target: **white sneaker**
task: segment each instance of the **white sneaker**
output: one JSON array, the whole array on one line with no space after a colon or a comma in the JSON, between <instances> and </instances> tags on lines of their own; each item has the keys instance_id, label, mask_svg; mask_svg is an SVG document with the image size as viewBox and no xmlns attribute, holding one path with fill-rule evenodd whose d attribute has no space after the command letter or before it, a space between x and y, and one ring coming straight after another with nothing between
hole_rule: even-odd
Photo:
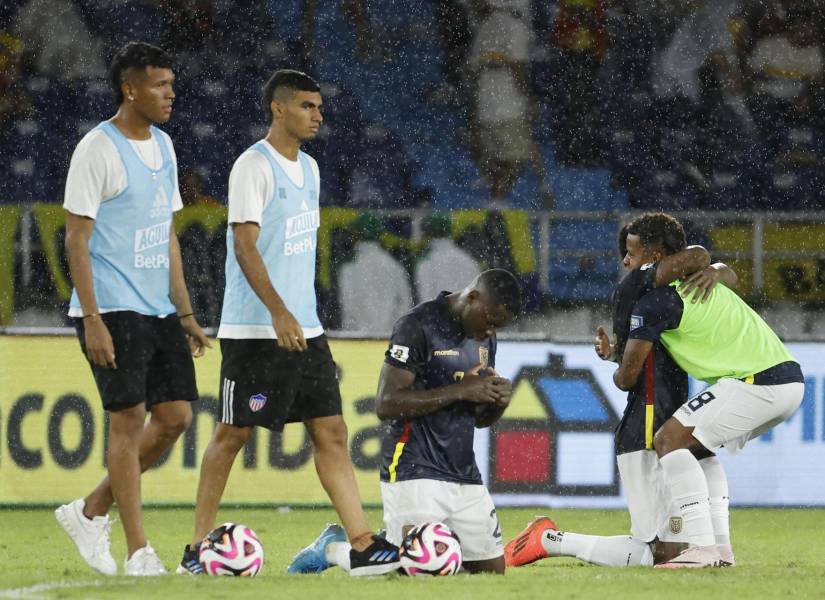
<instances>
[{"instance_id":1,"label":"white sneaker","mask_svg":"<svg viewBox=\"0 0 825 600\"><path fill-rule=\"evenodd\" d=\"M717 544L716 547L721 557L721 561L720 566L725 567L732 567L736 564L734 555L731 544Z\"/></svg>"},{"instance_id":2,"label":"white sneaker","mask_svg":"<svg viewBox=\"0 0 825 600\"><path fill-rule=\"evenodd\" d=\"M166 575L167 571L154 550L147 541L146 546L137 550L129 557L124 561L124 574L128 576L153 576Z\"/></svg>"},{"instance_id":3,"label":"white sneaker","mask_svg":"<svg viewBox=\"0 0 825 600\"><path fill-rule=\"evenodd\" d=\"M672 559L668 562L656 565L654 568L674 569L683 568L700 568L717 567L721 566L721 557L716 545L710 546L691 546Z\"/></svg>"},{"instance_id":4,"label":"white sneaker","mask_svg":"<svg viewBox=\"0 0 825 600\"><path fill-rule=\"evenodd\" d=\"M110 531L112 522L109 516L97 516L90 519L83 514L85 503L84 499L78 499L56 509L54 514L59 523L75 544L82 557L91 568L105 575L113 576L117 574L117 565L110 551Z\"/></svg>"}]
</instances>

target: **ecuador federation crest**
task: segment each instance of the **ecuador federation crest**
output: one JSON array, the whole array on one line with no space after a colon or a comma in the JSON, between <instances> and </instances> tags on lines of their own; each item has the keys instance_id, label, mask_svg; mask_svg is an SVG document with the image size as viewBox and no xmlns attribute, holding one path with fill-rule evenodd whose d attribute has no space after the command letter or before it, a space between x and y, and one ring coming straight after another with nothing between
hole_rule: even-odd
<instances>
[{"instance_id":1,"label":"ecuador federation crest","mask_svg":"<svg viewBox=\"0 0 825 600\"><path fill-rule=\"evenodd\" d=\"M670 529L671 533L676 534L680 533L682 530L682 517L671 517L669 521Z\"/></svg>"},{"instance_id":2,"label":"ecuador federation crest","mask_svg":"<svg viewBox=\"0 0 825 600\"><path fill-rule=\"evenodd\" d=\"M485 368L489 365L489 348L486 346L479 346L479 361L482 367Z\"/></svg>"}]
</instances>

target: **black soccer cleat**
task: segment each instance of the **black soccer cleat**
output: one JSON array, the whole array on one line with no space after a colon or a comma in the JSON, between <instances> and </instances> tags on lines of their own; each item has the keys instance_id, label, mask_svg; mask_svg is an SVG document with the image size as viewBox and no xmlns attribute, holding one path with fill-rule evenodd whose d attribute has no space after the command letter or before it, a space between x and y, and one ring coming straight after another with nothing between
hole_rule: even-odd
<instances>
[{"instance_id":1,"label":"black soccer cleat","mask_svg":"<svg viewBox=\"0 0 825 600\"><path fill-rule=\"evenodd\" d=\"M350 550L350 576L359 576L382 575L396 571L400 566L399 552L398 547L390 543L383 538L375 535L371 544L362 551Z\"/></svg>"},{"instance_id":2,"label":"black soccer cleat","mask_svg":"<svg viewBox=\"0 0 825 600\"><path fill-rule=\"evenodd\" d=\"M199 556L200 542L193 547L189 545L185 546L182 558L179 565L176 570L176 574L204 575L205 571L199 561Z\"/></svg>"}]
</instances>

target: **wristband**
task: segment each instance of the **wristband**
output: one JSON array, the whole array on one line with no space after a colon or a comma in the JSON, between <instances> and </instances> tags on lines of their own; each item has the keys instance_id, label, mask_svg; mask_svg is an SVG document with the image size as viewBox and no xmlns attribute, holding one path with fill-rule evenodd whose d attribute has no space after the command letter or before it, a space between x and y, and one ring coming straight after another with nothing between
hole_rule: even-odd
<instances>
[{"instance_id":1,"label":"wristband","mask_svg":"<svg viewBox=\"0 0 825 600\"><path fill-rule=\"evenodd\" d=\"M195 314L190 312L191 313L189 313L182 315L178 315L178 318L181 319L186 318L190 316L192 316Z\"/></svg>"},{"instance_id":2,"label":"wristband","mask_svg":"<svg viewBox=\"0 0 825 600\"><path fill-rule=\"evenodd\" d=\"M82 320L84 320L88 318L100 316L100 314L96 312L92 313L90 313L82 316Z\"/></svg>"}]
</instances>

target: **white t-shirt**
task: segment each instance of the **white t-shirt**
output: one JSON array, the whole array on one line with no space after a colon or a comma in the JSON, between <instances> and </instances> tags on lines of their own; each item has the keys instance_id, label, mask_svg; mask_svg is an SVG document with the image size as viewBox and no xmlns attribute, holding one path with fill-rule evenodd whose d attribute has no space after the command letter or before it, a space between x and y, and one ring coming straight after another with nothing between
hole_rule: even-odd
<instances>
[{"instance_id":1,"label":"white t-shirt","mask_svg":"<svg viewBox=\"0 0 825 600\"><path fill-rule=\"evenodd\" d=\"M474 38L469 58L470 67L479 70L477 97L479 122L488 124L504 122L523 118L527 110L527 98L521 90L510 68L506 66L484 65L486 54L501 54L510 62L528 63L533 32L527 23L505 11L496 11L481 23Z\"/></svg>"},{"instance_id":2,"label":"white t-shirt","mask_svg":"<svg viewBox=\"0 0 825 600\"><path fill-rule=\"evenodd\" d=\"M101 204L123 192L128 184L126 172L119 153L111 139L102 130L95 128L85 135L78 144L72 156L66 182L63 208L74 214L95 219ZM162 152L158 142L154 136L147 140L128 140L138 155L150 169L159 169L162 164ZM173 162L177 181L177 161L171 138L164 132L157 130L166 145ZM178 211L183 207L180 191L177 184L172 202L172 211Z\"/></svg>"},{"instance_id":3,"label":"white t-shirt","mask_svg":"<svg viewBox=\"0 0 825 600\"><path fill-rule=\"evenodd\" d=\"M392 331L394 322L412 306L412 292L407 272L396 259L380 246L379 242L366 241L357 243L354 259L341 266L338 277L338 286L343 330L388 334Z\"/></svg>"},{"instance_id":4,"label":"white t-shirt","mask_svg":"<svg viewBox=\"0 0 825 600\"><path fill-rule=\"evenodd\" d=\"M698 102L700 91L699 70L711 52L721 52L731 64L735 64L736 57L733 39L728 29L728 24L734 13L739 10L739 2L735 0L716 0L712 2L706 2L686 17L674 34L670 42L653 61L651 80L654 91L658 97L684 96Z\"/></svg>"},{"instance_id":5,"label":"white t-shirt","mask_svg":"<svg viewBox=\"0 0 825 600\"><path fill-rule=\"evenodd\" d=\"M276 183L269 162L260 152L247 149L235 162L230 173L228 189L228 223L254 222L260 224L263 211L273 197ZM285 172L294 185L298 187L303 186L303 171L299 160L292 161L283 156L266 140L262 140L264 146ZM314 176L318 190L320 190L320 179L319 168L315 159L306 155Z\"/></svg>"},{"instance_id":6,"label":"white t-shirt","mask_svg":"<svg viewBox=\"0 0 825 600\"><path fill-rule=\"evenodd\" d=\"M753 87L757 92L786 100L795 98L802 93L807 82L821 75L823 67L823 51L818 45L804 47L794 46L785 36L771 36L758 41L747 63L751 69L761 74L763 78L755 82Z\"/></svg>"},{"instance_id":7,"label":"white t-shirt","mask_svg":"<svg viewBox=\"0 0 825 600\"><path fill-rule=\"evenodd\" d=\"M457 291L472 281L481 271L479 264L465 251L459 247L451 239L442 238L431 241L428 254L415 265L415 282L419 302L432 300L442 291Z\"/></svg>"}]
</instances>

